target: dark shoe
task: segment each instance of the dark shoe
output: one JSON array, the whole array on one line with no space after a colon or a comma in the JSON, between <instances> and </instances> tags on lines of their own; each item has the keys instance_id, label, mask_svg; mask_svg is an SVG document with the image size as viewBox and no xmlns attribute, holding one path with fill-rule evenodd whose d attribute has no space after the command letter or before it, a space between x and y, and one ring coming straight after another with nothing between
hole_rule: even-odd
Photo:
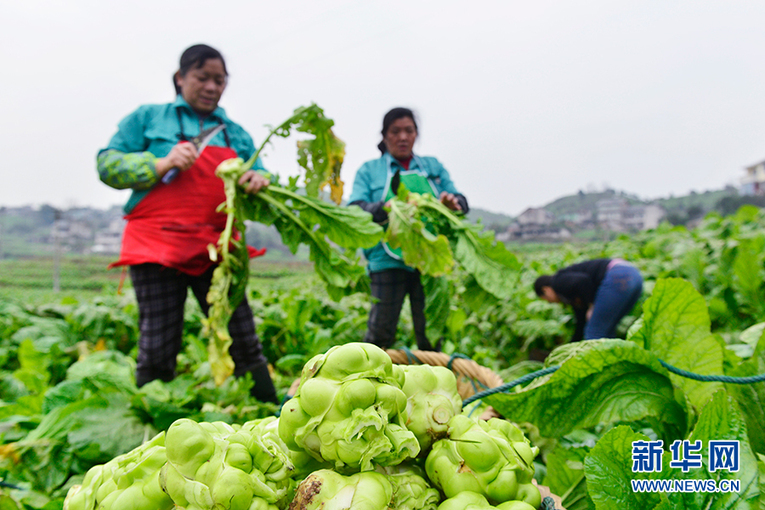
<instances>
[{"instance_id":1,"label":"dark shoe","mask_svg":"<svg viewBox=\"0 0 765 510\"><path fill-rule=\"evenodd\" d=\"M175 376L174 371L152 370L144 369L142 370L136 370L136 384L139 388L152 381L158 379L168 383L173 380Z\"/></svg>"},{"instance_id":2,"label":"dark shoe","mask_svg":"<svg viewBox=\"0 0 765 510\"><path fill-rule=\"evenodd\" d=\"M423 342L418 343L418 349L422 351L426 351L441 352L442 349L443 337L440 337L435 346L435 347L431 345L429 341L426 340L427 344Z\"/></svg>"}]
</instances>

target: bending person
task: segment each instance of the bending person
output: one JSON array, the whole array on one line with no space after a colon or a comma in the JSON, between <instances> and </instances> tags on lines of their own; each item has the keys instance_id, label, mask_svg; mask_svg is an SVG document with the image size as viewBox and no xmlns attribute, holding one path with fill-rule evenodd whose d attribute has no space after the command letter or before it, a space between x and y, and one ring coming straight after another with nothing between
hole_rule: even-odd
<instances>
[{"instance_id":1,"label":"bending person","mask_svg":"<svg viewBox=\"0 0 765 510\"><path fill-rule=\"evenodd\" d=\"M394 108L384 116L382 131L383 139L377 147L382 154L380 158L364 163L356 174L349 202L371 213L375 222L385 224L389 219L384 204L396 195L400 182L411 192L431 194L452 210L468 211L467 199L457 191L446 170L436 158L419 156L413 153L413 147L418 135L417 125L413 112L406 108ZM368 262L367 268L371 281L371 293L374 301L371 309L364 341L386 348L391 347L395 341L397 327L404 298L409 295L414 330L418 349L423 350L435 350L426 336L425 297L419 271L403 263L400 250L394 250L382 242L370 249L363 250Z\"/></svg>"},{"instance_id":2,"label":"bending person","mask_svg":"<svg viewBox=\"0 0 765 510\"><path fill-rule=\"evenodd\" d=\"M123 119L107 147L98 153L97 166L101 180L112 188L133 190L125 208L127 224L123 236L120 259L111 266L128 265L139 308L140 334L135 382L140 386L155 379L170 381L175 377L176 360L182 345L185 300L190 287L205 314L210 310L206 298L215 265L210 259L207 246L216 244L226 224L226 215L215 210L225 199L223 183L214 173L220 161L238 156L247 159L256 151L251 137L240 126L229 119L218 103L227 83L227 72L224 59L218 51L206 45L194 45L185 50L180 59L180 68L172 77L177 97L173 103L143 105ZM255 330L253 314L245 297L234 312L229 325L229 331L233 340L229 352L235 363L235 375L251 374L255 383L251 394L262 401L278 402L261 344ZM199 155L189 140L203 130L221 124L225 127ZM255 171L248 171L238 183L249 193L255 193L269 184L268 178ZM168 185L160 181L173 168L181 171ZM258 161L255 168L262 169L262 163Z\"/></svg>"},{"instance_id":3,"label":"bending person","mask_svg":"<svg viewBox=\"0 0 765 510\"><path fill-rule=\"evenodd\" d=\"M542 275L535 280L534 287L537 296L551 303L562 303L572 306L575 314L576 326L571 342L575 342L584 339L615 338L617 327L621 319L631 311L641 296L643 280L638 270L632 265L620 259L595 259L572 265L558 271L553 275Z\"/></svg>"}]
</instances>

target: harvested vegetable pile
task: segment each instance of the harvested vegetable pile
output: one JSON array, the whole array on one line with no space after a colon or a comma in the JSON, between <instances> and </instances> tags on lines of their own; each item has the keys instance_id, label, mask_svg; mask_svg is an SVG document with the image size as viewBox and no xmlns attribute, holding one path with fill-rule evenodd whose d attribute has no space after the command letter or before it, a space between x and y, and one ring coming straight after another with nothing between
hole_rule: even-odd
<instances>
[{"instance_id":1,"label":"harvested vegetable pile","mask_svg":"<svg viewBox=\"0 0 765 510\"><path fill-rule=\"evenodd\" d=\"M412 370L393 364L385 352L372 344L350 343L332 348L310 360L304 367L296 396L287 402L279 418L270 417L237 425L176 420L168 430L136 449L89 470L81 484L69 490L64 510L122 509L159 510L179 507L188 509L265 510L417 509L436 510L463 508L533 510L541 504L539 490L530 483L534 472L533 460L538 451L514 424L494 418L485 423L463 414L454 376L446 368L422 366Z\"/></svg>"}]
</instances>

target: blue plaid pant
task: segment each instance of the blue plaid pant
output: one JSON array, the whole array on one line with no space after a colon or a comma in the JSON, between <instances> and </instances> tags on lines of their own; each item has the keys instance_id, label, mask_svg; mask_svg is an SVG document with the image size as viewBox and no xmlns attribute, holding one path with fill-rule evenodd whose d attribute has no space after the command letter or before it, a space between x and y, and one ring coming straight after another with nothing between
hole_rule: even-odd
<instances>
[{"instance_id":1,"label":"blue plaid pant","mask_svg":"<svg viewBox=\"0 0 765 510\"><path fill-rule=\"evenodd\" d=\"M139 307L139 323L140 333L136 372L136 379L139 386L155 379L169 381L174 378L178 354L181 350L184 321L184 307L189 287L206 315L209 309L206 298L211 283L213 268L199 276L192 276L158 264L141 264L130 267L130 274ZM257 365L267 363L255 327L252 311L245 297L234 312L229 324L229 332L233 341L229 352L235 364L235 375L241 376Z\"/></svg>"},{"instance_id":2,"label":"blue plaid pant","mask_svg":"<svg viewBox=\"0 0 765 510\"><path fill-rule=\"evenodd\" d=\"M432 350L431 344L426 336L425 299L419 271L410 271L402 269L391 269L382 271L370 273L371 287L371 294L374 299L370 312L364 341L378 346L382 348L390 348L395 342L398 322L405 297L409 295L413 325L418 349L423 350Z\"/></svg>"}]
</instances>

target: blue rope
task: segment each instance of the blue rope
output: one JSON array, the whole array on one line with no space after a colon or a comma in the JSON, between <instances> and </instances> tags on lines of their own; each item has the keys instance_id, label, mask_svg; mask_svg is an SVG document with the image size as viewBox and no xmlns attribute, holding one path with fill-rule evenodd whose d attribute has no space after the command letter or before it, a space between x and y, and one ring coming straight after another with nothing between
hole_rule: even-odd
<instances>
[{"instance_id":1,"label":"blue rope","mask_svg":"<svg viewBox=\"0 0 765 510\"><path fill-rule=\"evenodd\" d=\"M761 374L756 376L738 377L719 375L706 375L696 374L673 366L661 360L659 361L667 370L680 376L695 380L706 382L721 382L733 384L751 384L761 382L765 382L765 374ZM477 393L462 402L464 406L493 394L504 392L515 386L527 383L537 378L554 372L561 366L555 365L523 376L511 382Z\"/></svg>"},{"instance_id":2,"label":"blue rope","mask_svg":"<svg viewBox=\"0 0 765 510\"><path fill-rule=\"evenodd\" d=\"M463 401L463 407L471 403L476 400L478 400L490 395L506 391L515 386L529 382L537 378L554 372L561 366L556 365L541 370L530 373L511 382L477 393Z\"/></svg>"},{"instance_id":3,"label":"blue rope","mask_svg":"<svg viewBox=\"0 0 765 510\"><path fill-rule=\"evenodd\" d=\"M552 497L548 496L543 499L540 509L541 510L557 510L555 507L555 503Z\"/></svg>"},{"instance_id":4,"label":"blue rope","mask_svg":"<svg viewBox=\"0 0 765 510\"><path fill-rule=\"evenodd\" d=\"M407 347L403 347L402 349L406 355L409 360L409 363L413 365L416 364L422 364L422 363Z\"/></svg>"},{"instance_id":5,"label":"blue rope","mask_svg":"<svg viewBox=\"0 0 765 510\"><path fill-rule=\"evenodd\" d=\"M446 366L449 370L452 370L452 365L455 359L464 359L469 361L473 360L469 357L463 354L457 353L455 353L451 355L449 360Z\"/></svg>"},{"instance_id":6,"label":"blue rope","mask_svg":"<svg viewBox=\"0 0 765 510\"><path fill-rule=\"evenodd\" d=\"M659 361L667 370L680 376L695 380L706 382L721 382L735 384L750 384L765 381L765 374L755 376L741 377L737 377L721 375L703 375L697 374L681 369L674 367L663 361L659 359Z\"/></svg>"}]
</instances>

